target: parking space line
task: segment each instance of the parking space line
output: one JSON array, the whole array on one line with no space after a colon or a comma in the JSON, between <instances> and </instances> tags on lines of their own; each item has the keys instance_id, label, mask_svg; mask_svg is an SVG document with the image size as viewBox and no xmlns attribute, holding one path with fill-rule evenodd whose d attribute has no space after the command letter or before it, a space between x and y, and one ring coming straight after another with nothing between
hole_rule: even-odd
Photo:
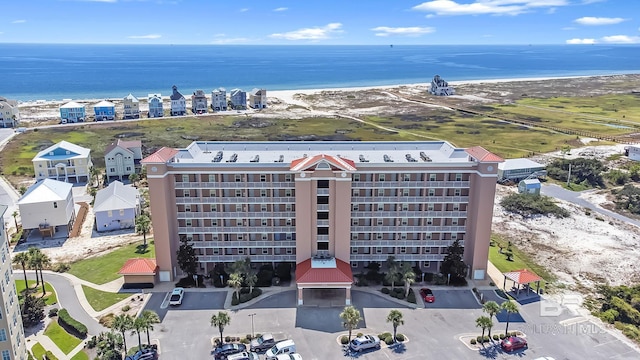
<instances>
[{"instance_id":1,"label":"parking space line","mask_svg":"<svg viewBox=\"0 0 640 360\"><path fill-rule=\"evenodd\" d=\"M588 321L588 319L584 317L574 317L576 318L572 318L560 321L559 324L566 327L566 326L570 326L576 324Z\"/></svg>"},{"instance_id":2,"label":"parking space line","mask_svg":"<svg viewBox=\"0 0 640 360\"><path fill-rule=\"evenodd\" d=\"M165 296L164 300L163 301L160 306L160 309L166 309L169 305L169 301L171 294L171 292L168 292Z\"/></svg>"}]
</instances>

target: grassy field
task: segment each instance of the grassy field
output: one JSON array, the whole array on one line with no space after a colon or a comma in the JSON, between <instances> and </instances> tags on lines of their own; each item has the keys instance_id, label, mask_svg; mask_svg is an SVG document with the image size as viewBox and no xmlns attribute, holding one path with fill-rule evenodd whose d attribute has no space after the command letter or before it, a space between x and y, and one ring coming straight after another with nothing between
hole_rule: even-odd
<instances>
[{"instance_id":1,"label":"grassy field","mask_svg":"<svg viewBox=\"0 0 640 360\"><path fill-rule=\"evenodd\" d=\"M83 351L81 351L79 352L70 359L72 360L89 360L89 356Z\"/></svg>"},{"instance_id":2,"label":"grassy field","mask_svg":"<svg viewBox=\"0 0 640 360\"><path fill-rule=\"evenodd\" d=\"M142 242L138 242L133 244L121 247L107 254L100 256L86 259L75 262L71 264L71 268L68 272L84 280L97 284L104 284L114 280L120 277L118 272L127 260L131 258L155 258L155 249L152 238L147 238L148 247L144 250L142 248Z\"/></svg>"},{"instance_id":3,"label":"grassy field","mask_svg":"<svg viewBox=\"0 0 640 360\"><path fill-rule=\"evenodd\" d=\"M44 334L50 338L58 347L63 353L68 354L77 346L82 342L82 340L71 335L64 330L56 321L52 321L45 330Z\"/></svg>"},{"instance_id":4,"label":"grassy field","mask_svg":"<svg viewBox=\"0 0 640 360\"><path fill-rule=\"evenodd\" d=\"M96 311L101 311L116 303L125 299L132 294L127 294L113 293L97 290L93 288L82 285L83 291L88 301L92 307Z\"/></svg>"},{"instance_id":5,"label":"grassy field","mask_svg":"<svg viewBox=\"0 0 640 360\"><path fill-rule=\"evenodd\" d=\"M33 356L37 359L43 359L44 354L45 356L46 351L43 346L39 343L36 343L32 348L32 352Z\"/></svg>"},{"instance_id":6,"label":"grassy field","mask_svg":"<svg viewBox=\"0 0 640 360\"><path fill-rule=\"evenodd\" d=\"M49 283L45 282L45 290L48 295L44 297L45 305L52 305L57 303L57 296L55 291ZM29 287L31 290L31 294L36 297L42 297L42 288L40 284L36 289L35 287L36 281L34 280L28 280ZM23 294L25 290L25 280L15 280L16 288L18 295L20 301L23 297Z\"/></svg>"},{"instance_id":7,"label":"grassy field","mask_svg":"<svg viewBox=\"0 0 640 360\"><path fill-rule=\"evenodd\" d=\"M496 246L490 246L489 251L489 261L503 273L515 270L528 269L532 271L544 279L548 284L553 282L557 279L553 274L543 267L539 265L529 256L513 245L511 246L512 254L512 261L507 260L506 255L499 253L499 243L506 250L508 242L495 234L491 237ZM501 288L502 284L495 284ZM533 283L531 287L536 287ZM544 284L542 287L545 288Z\"/></svg>"}]
</instances>

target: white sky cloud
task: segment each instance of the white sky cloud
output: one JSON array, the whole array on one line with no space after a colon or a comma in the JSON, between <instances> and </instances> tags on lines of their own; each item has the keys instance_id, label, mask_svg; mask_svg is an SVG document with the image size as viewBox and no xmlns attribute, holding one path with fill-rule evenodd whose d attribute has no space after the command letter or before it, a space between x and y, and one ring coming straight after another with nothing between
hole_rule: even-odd
<instances>
[{"instance_id":1,"label":"white sky cloud","mask_svg":"<svg viewBox=\"0 0 640 360\"><path fill-rule=\"evenodd\" d=\"M530 11L536 8L551 8L570 5L568 0L476 0L471 3L461 3L451 0L432 0L420 4L411 8L414 10L434 13L438 15L479 15L483 14L500 15L516 15Z\"/></svg>"},{"instance_id":2,"label":"white sky cloud","mask_svg":"<svg viewBox=\"0 0 640 360\"><path fill-rule=\"evenodd\" d=\"M242 12L246 12L249 11L249 8L242 8L238 11Z\"/></svg>"},{"instance_id":3,"label":"white sky cloud","mask_svg":"<svg viewBox=\"0 0 640 360\"><path fill-rule=\"evenodd\" d=\"M246 38L239 37L237 38L232 38L220 37L216 36L217 38L212 41L211 40L211 44L219 45L234 44L239 44L246 43L250 41L250 39Z\"/></svg>"},{"instance_id":4,"label":"white sky cloud","mask_svg":"<svg viewBox=\"0 0 640 360\"><path fill-rule=\"evenodd\" d=\"M12 21L12 24L17 24L26 23L27 21L23 19L18 19L20 20L16 20Z\"/></svg>"},{"instance_id":5,"label":"white sky cloud","mask_svg":"<svg viewBox=\"0 0 640 360\"><path fill-rule=\"evenodd\" d=\"M286 7L278 7L280 8L276 8L272 11L277 12L281 12L286 11L289 9Z\"/></svg>"},{"instance_id":6,"label":"white sky cloud","mask_svg":"<svg viewBox=\"0 0 640 360\"><path fill-rule=\"evenodd\" d=\"M628 44L636 44L640 43L640 38L639 36L617 35L613 35L611 36L606 36L602 37L602 41L606 43Z\"/></svg>"},{"instance_id":7,"label":"white sky cloud","mask_svg":"<svg viewBox=\"0 0 640 360\"><path fill-rule=\"evenodd\" d=\"M380 26L369 30L376 32L376 36L384 37L391 36L408 36L415 37L434 32L436 28L430 27L390 27Z\"/></svg>"},{"instance_id":8,"label":"white sky cloud","mask_svg":"<svg viewBox=\"0 0 640 360\"><path fill-rule=\"evenodd\" d=\"M576 38L572 39L566 40L566 43L569 44L595 44L596 42L596 40L591 38L587 38L581 39L579 38Z\"/></svg>"},{"instance_id":9,"label":"white sky cloud","mask_svg":"<svg viewBox=\"0 0 640 360\"><path fill-rule=\"evenodd\" d=\"M329 39L332 34L343 32L341 31L342 23L331 23L322 27L304 28L288 32L282 33L276 33L269 35L269 37L278 39L295 40L320 40Z\"/></svg>"},{"instance_id":10,"label":"white sky cloud","mask_svg":"<svg viewBox=\"0 0 640 360\"><path fill-rule=\"evenodd\" d=\"M561 29L567 31L571 30L575 30L577 28L573 27L570 27L570 26L568 27L564 27Z\"/></svg>"},{"instance_id":11,"label":"white sky cloud","mask_svg":"<svg viewBox=\"0 0 640 360\"><path fill-rule=\"evenodd\" d=\"M617 24L627 20L623 18L617 18L595 17L583 17L574 20L574 22L583 25L589 26L610 25Z\"/></svg>"},{"instance_id":12,"label":"white sky cloud","mask_svg":"<svg viewBox=\"0 0 640 360\"><path fill-rule=\"evenodd\" d=\"M160 34L149 34L145 35L134 35L128 36L128 38L133 39L158 39L162 37Z\"/></svg>"}]
</instances>

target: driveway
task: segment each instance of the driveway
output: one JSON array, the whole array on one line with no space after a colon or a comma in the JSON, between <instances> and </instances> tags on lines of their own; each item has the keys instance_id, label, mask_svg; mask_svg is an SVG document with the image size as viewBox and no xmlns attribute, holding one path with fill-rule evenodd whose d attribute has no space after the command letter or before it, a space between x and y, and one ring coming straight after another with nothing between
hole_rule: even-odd
<instances>
[{"instance_id":1,"label":"driveway","mask_svg":"<svg viewBox=\"0 0 640 360\"><path fill-rule=\"evenodd\" d=\"M435 302L431 303L425 303L425 308L432 309L478 309L482 306L479 304L471 290L465 289L463 290L432 290L435 297Z\"/></svg>"},{"instance_id":2,"label":"driveway","mask_svg":"<svg viewBox=\"0 0 640 360\"><path fill-rule=\"evenodd\" d=\"M145 306L145 310L150 310L155 311L159 316L162 321L168 312L177 312L193 310L223 309L227 294L227 292L200 292L202 291L192 292L187 289L184 295L182 304L178 306L170 306L164 301L168 294L167 292L153 292Z\"/></svg>"}]
</instances>

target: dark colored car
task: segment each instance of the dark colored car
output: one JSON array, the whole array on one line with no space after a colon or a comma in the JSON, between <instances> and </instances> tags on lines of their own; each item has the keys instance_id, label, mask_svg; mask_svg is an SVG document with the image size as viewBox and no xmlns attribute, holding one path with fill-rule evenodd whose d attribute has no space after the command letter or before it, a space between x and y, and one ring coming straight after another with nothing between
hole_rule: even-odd
<instances>
[{"instance_id":1,"label":"dark colored car","mask_svg":"<svg viewBox=\"0 0 640 360\"><path fill-rule=\"evenodd\" d=\"M128 356L124 359L126 360L154 360L158 359L158 353L153 349L144 349L137 352L133 355Z\"/></svg>"},{"instance_id":2,"label":"dark colored car","mask_svg":"<svg viewBox=\"0 0 640 360\"><path fill-rule=\"evenodd\" d=\"M218 360L222 360L226 359L228 355L234 354L242 352L246 350L246 346L243 344L239 344L231 343L229 344L225 344L217 348L213 351L214 359Z\"/></svg>"},{"instance_id":3,"label":"dark colored car","mask_svg":"<svg viewBox=\"0 0 640 360\"><path fill-rule=\"evenodd\" d=\"M501 343L501 349L507 352L510 352L514 350L520 349L528 347L527 342L526 340L520 337L514 336L510 336L512 337L505 338Z\"/></svg>"},{"instance_id":4,"label":"dark colored car","mask_svg":"<svg viewBox=\"0 0 640 360\"><path fill-rule=\"evenodd\" d=\"M250 350L254 352L264 352L273 346L276 342L272 334L267 333L257 338L252 340L250 344Z\"/></svg>"},{"instance_id":5,"label":"dark colored car","mask_svg":"<svg viewBox=\"0 0 640 360\"><path fill-rule=\"evenodd\" d=\"M422 288L421 290L420 288L420 294L423 300L428 303L432 303L435 301L435 297L433 293L430 289L426 288Z\"/></svg>"}]
</instances>

